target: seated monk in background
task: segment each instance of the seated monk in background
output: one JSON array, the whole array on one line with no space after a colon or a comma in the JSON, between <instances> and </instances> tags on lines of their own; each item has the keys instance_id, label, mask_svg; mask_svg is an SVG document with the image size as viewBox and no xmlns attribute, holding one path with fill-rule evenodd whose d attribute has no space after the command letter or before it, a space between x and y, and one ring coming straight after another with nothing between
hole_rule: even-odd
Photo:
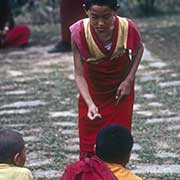
<instances>
[{"instance_id":1,"label":"seated monk in background","mask_svg":"<svg viewBox=\"0 0 180 180\"><path fill-rule=\"evenodd\" d=\"M78 161L67 166L65 171L63 175L59 180L141 180L143 179L137 176L127 169L126 170L126 165L129 161L130 156L133 144L133 137L128 129L116 124L112 124L101 129L96 138L96 156L89 158L87 157L82 160Z\"/></svg>"},{"instance_id":2,"label":"seated monk in background","mask_svg":"<svg viewBox=\"0 0 180 180\"><path fill-rule=\"evenodd\" d=\"M33 177L31 172L28 168L24 167L24 165L26 161L26 149L24 140L22 135L16 131L9 129L0 129L0 180L33 180Z\"/></svg>"},{"instance_id":3,"label":"seated monk in background","mask_svg":"<svg viewBox=\"0 0 180 180\"><path fill-rule=\"evenodd\" d=\"M24 25L19 26L15 26L15 25L12 13L11 11L10 2L9 0L0 0L0 49L3 48L10 48L21 47L27 44L29 40L30 32L28 27Z\"/></svg>"}]
</instances>

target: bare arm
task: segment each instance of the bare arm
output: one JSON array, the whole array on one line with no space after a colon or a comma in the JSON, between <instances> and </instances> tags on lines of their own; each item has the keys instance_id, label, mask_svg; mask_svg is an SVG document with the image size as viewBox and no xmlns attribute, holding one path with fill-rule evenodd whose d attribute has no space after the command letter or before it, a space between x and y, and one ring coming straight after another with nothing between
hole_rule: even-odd
<instances>
[{"instance_id":1,"label":"bare arm","mask_svg":"<svg viewBox=\"0 0 180 180\"><path fill-rule=\"evenodd\" d=\"M133 63L131 69L127 77L126 76L126 81L129 81L130 83L135 80L135 75L138 68L139 64L141 60L144 49L144 47L142 43L140 43L140 45L137 50L136 54L133 56L133 61L132 59Z\"/></svg>"},{"instance_id":2,"label":"bare arm","mask_svg":"<svg viewBox=\"0 0 180 180\"><path fill-rule=\"evenodd\" d=\"M97 107L94 103L91 97L89 92L88 85L84 77L83 66L81 57L78 49L74 41L72 39L72 43L73 55L74 60L75 78L76 84L78 89L80 93L84 99L88 107L88 112L87 116L92 120L96 119L97 118L101 118L101 116L98 112L98 108Z\"/></svg>"},{"instance_id":3,"label":"bare arm","mask_svg":"<svg viewBox=\"0 0 180 180\"><path fill-rule=\"evenodd\" d=\"M137 50L136 54L133 57L133 63L131 67L130 71L127 76L125 80L121 83L117 90L116 97L116 99L120 100L125 96L130 94L131 83L135 80L135 75L139 65L140 61L141 60L144 49L143 44L141 43Z\"/></svg>"}]
</instances>

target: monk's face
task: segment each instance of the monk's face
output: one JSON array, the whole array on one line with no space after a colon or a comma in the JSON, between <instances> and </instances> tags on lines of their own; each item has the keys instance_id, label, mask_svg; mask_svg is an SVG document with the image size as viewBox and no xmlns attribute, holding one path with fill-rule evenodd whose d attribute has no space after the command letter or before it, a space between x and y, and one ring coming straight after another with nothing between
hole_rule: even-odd
<instances>
[{"instance_id":1,"label":"monk's face","mask_svg":"<svg viewBox=\"0 0 180 180\"><path fill-rule=\"evenodd\" d=\"M107 6L94 5L90 7L90 8L86 13L90 19L90 23L99 34L103 33L107 33L107 32L111 31L112 28L113 30L115 18L115 13L111 8Z\"/></svg>"}]
</instances>

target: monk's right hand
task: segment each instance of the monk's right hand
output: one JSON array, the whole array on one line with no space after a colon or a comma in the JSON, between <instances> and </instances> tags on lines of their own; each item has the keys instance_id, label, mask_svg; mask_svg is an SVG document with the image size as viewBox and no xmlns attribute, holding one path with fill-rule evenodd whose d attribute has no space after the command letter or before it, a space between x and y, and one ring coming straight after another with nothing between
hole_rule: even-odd
<instances>
[{"instance_id":1,"label":"monk's right hand","mask_svg":"<svg viewBox=\"0 0 180 180\"><path fill-rule=\"evenodd\" d=\"M98 109L96 105L95 104L91 104L88 108L88 114L87 115L90 120L98 120L102 118L101 114L98 112Z\"/></svg>"}]
</instances>

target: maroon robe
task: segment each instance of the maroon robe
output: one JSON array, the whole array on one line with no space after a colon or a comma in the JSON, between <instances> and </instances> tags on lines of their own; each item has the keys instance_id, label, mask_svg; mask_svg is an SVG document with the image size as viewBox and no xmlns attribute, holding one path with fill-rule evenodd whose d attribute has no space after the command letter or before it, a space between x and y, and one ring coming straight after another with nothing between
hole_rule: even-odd
<instances>
[{"instance_id":1,"label":"maroon robe","mask_svg":"<svg viewBox=\"0 0 180 180\"><path fill-rule=\"evenodd\" d=\"M15 26L14 21L11 10L9 3L9 1L8 0L4 3L0 5L5 7L1 7L0 11L0 29L1 31L5 29L4 28L8 23L9 30L6 35L5 37L4 37L0 36L0 42L5 38L5 42L3 45L3 47L1 47L1 42L0 44L0 48L13 48L22 46L28 43L30 34L30 31L28 27L24 25L19 26Z\"/></svg>"},{"instance_id":2,"label":"maroon robe","mask_svg":"<svg viewBox=\"0 0 180 180\"><path fill-rule=\"evenodd\" d=\"M79 19L81 19L85 17L86 16L83 7L83 0L61 0L60 3L60 13L61 25L61 29L62 41L70 44L71 42L71 37L69 29L69 26L75 22Z\"/></svg>"},{"instance_id":3,"label":"maroon robe","mask_svg":"<svg viewBox=\"0 0 180 180\"><path fill-rule=\"evenodd\" d=\"M95 156L91 158L85 158L84 160L78 161L67 166L65 171L63 175L60 179L61 180L117 180L117 179L110 170L104 162L97 157Z\"/></svg>"},{"instance_id":4,"label":"maroon robe","mask_svg":"<svg viewBox=\"0 0 180 180\"><path fill-rule=\"evenodd\" d=\"M29 26L23 25L19 26L16 26L10 30L7 34L7 41L5 45L5 48L11 48L20 47L27 44L29 40L30 32L29 28L27 27Z\"/></svg>"}]
</instances>

